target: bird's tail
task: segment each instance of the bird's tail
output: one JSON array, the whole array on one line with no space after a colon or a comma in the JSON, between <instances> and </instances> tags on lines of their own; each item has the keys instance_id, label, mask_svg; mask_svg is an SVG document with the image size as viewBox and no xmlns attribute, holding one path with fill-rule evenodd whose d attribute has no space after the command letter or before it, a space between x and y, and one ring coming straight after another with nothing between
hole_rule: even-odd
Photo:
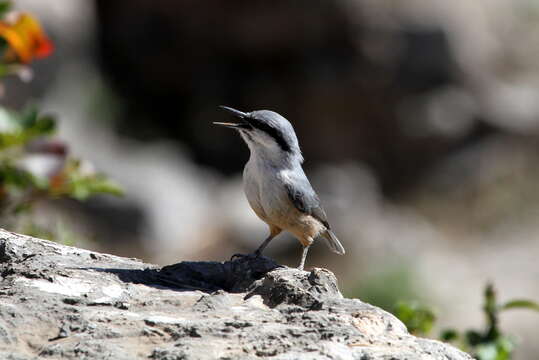
<instances>
[{"instance_id":1,"label":"bird's tail","mask_svg":"<svg viewBox=\"0 0 539 360\"><path fill-rule=\"evenodd\" d=\"M328 230L321 235L326 239L326 243L330 250L338 254L343 255L345 254L345 250L335 235L331 230Z\"/></svg>"}]
</instances>

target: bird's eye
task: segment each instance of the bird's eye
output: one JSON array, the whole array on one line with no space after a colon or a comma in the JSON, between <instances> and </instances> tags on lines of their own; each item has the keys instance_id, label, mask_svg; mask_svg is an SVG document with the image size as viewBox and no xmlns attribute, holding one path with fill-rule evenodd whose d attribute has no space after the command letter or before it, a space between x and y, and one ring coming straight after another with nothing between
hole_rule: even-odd
<instances>
[{"instance_id":1,"label":"bird's eye","mask_svg":"<svg viewBox=\"0 0 539 360\"><path fill-rule=\"evenodd\" d=\"M274 139L275 142L280 146L283 151L287 152L291 150L290 145L284 137L282 132L277 128L272 126L266 122L260 120L255 118L245 118L245 121L249 123L252 129L256 129L264 133L268 136Z\"/></svg>"}]
</instances>

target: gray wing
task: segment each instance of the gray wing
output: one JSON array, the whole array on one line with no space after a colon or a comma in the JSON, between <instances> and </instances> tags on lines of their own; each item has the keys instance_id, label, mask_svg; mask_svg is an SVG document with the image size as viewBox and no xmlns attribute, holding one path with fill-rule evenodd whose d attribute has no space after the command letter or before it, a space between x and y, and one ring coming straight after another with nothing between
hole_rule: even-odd
<instances>
[{"instance_id":1,"label":"gray wing","mask_svg":"<svg viewBox=\"0 0 539 360\"><path fill-rule=\"evenodd\" d=\"M321 205L320 200L306 177L304 176L301 178L297 178L291 183L285 183L285 187L289 198L294 205L299 211L312 216L318 220L329 230L330 226L328 222L326 214Z\"/></svg>"}]
</instances>

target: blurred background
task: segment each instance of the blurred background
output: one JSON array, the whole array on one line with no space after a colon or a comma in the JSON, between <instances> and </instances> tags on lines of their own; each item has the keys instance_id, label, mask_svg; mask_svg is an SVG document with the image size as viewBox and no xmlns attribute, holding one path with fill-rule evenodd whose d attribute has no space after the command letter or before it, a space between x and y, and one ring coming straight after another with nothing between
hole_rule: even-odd
<instances>
[{"instance_id":1,"label":"blurred background","mask_svg":"<svg viewBox=\"0 0 539 360\"><path fill-rule=\"evenodd\" d=\"M267 227L251 212L242 190L241 173L249 152L237 134L211 125L213 121L231 120L217 105L228 105L244 111L267 109L279 112L294 124L306 160L305 169L322 200L332 226L348 252L343 258L329 252L322 242L314 244L306 267L325 267L335 272L344 293L387 308L399 298L434 304L440 327L478 327L483 320L480 310L484 285L492 280L501 300L517 297L539 299L539 77L539 0L449 2L369 0L307 1L238 1L16 0L14 6L37 15L55 46L53 56L33 64L34 78L28 85L15 78L7 79L1 105L19 109L31 102L59 118L59 138L69 144L70 152L85 159L124 188L124 197L99 196L83 203L70 200L40 202L34 211L41 226L60 227L73 236L76 245L136 258L163 265L186 260L227 260L233 253L253 251L267 235ZM502 314L502 327L517 337L516 359L533 359L539 352L537 315L516 311ZM297 266L302 247L288 235L282 235L268 247L265 254L288 266Z\"/></svg>"}]
</instances>

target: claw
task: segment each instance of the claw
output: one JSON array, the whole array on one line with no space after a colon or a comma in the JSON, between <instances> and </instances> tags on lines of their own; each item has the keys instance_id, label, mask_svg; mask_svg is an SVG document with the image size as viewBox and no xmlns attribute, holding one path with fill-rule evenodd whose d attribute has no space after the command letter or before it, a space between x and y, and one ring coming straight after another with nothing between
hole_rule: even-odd
<instances>
[{"instance_id":1,"label":"claw","mask_svg":"<svg viewBox=\"0 0 539 360\"><path fill-rule=\"evenodd\" d=\"M231 256L230 261L232 261L236 258L257 258L261 255L256 253L243 254L237 253Z\"/></svg>"},{"instance_id":2,"label":"claw","mask_svg":"<svg viewBox=\"0 0 539 360\"><path fill-rule=\"evenodd\" d=\"M237 253L235 254L233 254L230 259L230 261L232 261L236 258L242 258L247 256L249 255Z\"/></svg>"}]
</instances>

